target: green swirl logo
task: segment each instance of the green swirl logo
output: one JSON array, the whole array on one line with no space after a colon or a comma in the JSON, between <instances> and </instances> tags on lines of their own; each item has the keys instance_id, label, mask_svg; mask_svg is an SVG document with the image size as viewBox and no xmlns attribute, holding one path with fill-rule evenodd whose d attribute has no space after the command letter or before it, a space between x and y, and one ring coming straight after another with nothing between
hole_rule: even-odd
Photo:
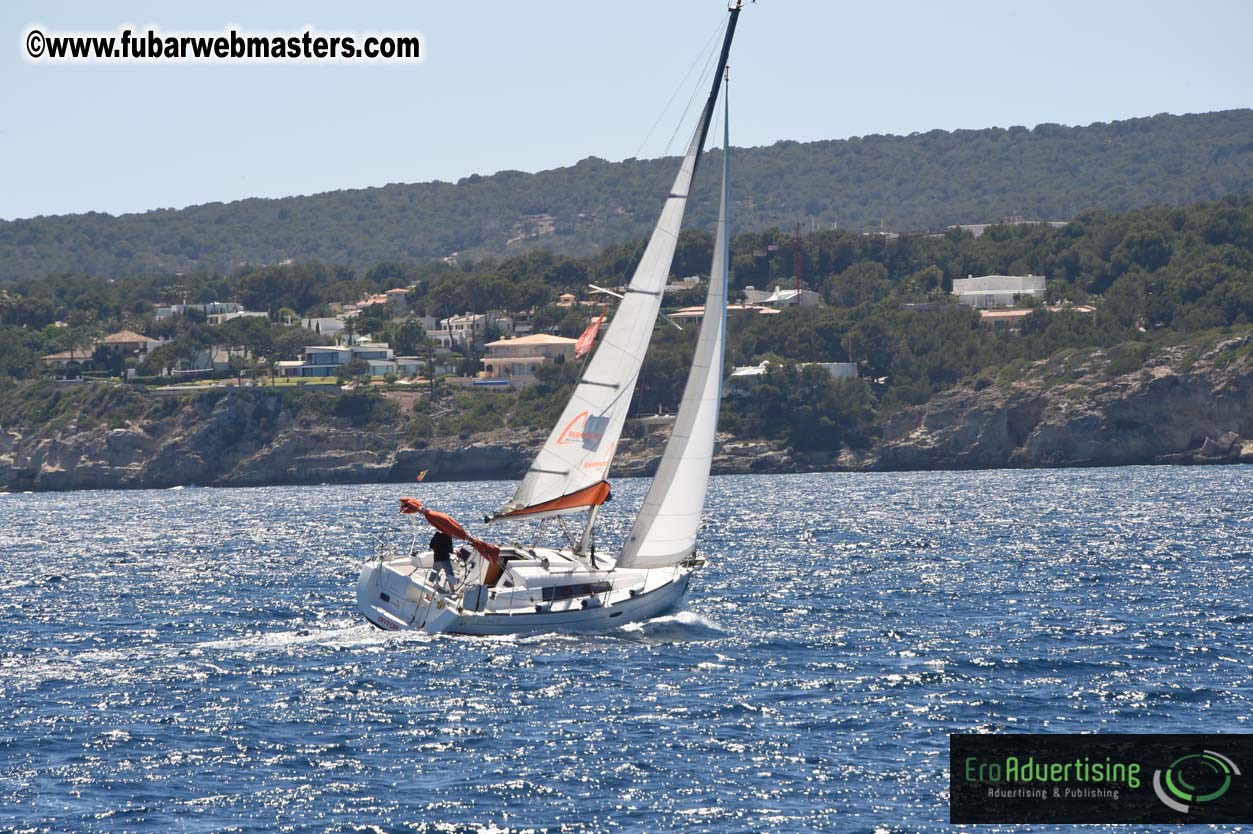
<instances>
[{"instance_id":1,"label":"green swirl logo","mask_svg":"<svg viewBox=\"0 0 1253 834\"><path fill-rule=\"evenodd\" d=\"M1213 751L1206 750L1199 754L1188 754L1177 759L1164 770L1154 770L1153 787L1158 799L1172 809L1187 814L1194 806L1216 800L1226 794L1232 783L1232 777L1243 775L1232 759Z\"/></svg>"}]
</instances>

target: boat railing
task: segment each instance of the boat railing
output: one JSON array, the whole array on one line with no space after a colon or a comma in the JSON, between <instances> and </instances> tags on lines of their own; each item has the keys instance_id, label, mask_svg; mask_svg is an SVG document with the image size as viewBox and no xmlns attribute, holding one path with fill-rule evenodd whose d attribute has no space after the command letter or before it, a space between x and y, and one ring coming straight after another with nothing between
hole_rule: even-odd
<instances>
[{"instance_id":1,"label":"boat railing","mask_svg":"<svg viewBox=\"0 0 1253 834\"><path fill-rule=\"evenodd\" d=\"M371 541L372 557L372 561L380 564L397 558L398 554L386 534L382 533L374 533Z\"/></svg>"}]
</instances>

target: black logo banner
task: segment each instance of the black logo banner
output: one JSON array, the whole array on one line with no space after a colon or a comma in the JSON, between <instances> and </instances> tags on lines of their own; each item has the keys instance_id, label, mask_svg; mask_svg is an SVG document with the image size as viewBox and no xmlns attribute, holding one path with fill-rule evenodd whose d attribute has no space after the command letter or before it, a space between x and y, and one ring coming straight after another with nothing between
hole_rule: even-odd
<instances>
[{"instance_id":1,"label":"black logo banner","mask_svg":"<svg viewBox=\"0 0 1253 834\"><path fill-rule=\"evenodd\" d=\"M1176 824L1253 823L1253 734L1040 734L994 735L959 734L950 736L950 823L1163 823Z\"/></svg>"}]
</instances>

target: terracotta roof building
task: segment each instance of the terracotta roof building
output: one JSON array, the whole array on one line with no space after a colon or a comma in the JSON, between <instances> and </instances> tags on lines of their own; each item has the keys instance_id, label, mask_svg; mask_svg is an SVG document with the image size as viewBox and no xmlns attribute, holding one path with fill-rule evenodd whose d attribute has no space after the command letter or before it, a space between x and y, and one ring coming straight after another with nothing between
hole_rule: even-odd
<instances>
[{"instance_id":1,"label":"terracotta roof building","mask_svg":"<svg viewBox=\"0 0 1253 834\"><path fill-rule=\"evenodd\" d=\"M160 340L154 339L129 330L123 330L107 336L99 341L99 345L126 352L145 353L152 348L161 344Z\"/></svg>"}]
</instances>

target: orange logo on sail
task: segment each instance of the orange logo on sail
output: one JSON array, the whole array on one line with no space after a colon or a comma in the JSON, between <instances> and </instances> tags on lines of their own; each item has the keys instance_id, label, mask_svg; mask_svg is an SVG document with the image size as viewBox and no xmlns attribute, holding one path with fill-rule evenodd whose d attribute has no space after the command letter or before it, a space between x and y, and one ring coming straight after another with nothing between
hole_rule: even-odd
<instances>
[{"instance_id":1,"label":"orange logo on sail","mask_svg":"<svg viewBox=\"0 0 1253 834\"><path fill-rule=\"evenodd\" d=\"M608 417L590 417L588 411L583 411L574 417L560 433L556 442L559 445L569 443L578 443L587 449L594 449L598 446L608 424Z\"/></svg>"},{"instance_id":2,"label":"orange logo on sail","mask_svg":"<svg viewBox=\"0 0 1253 834\"><path fill-rule=\"evenodd\" d=\"M585 421L589 414L586 410L574 417L570 422L563 430L556 441L558 445L568 442L582 441L582 431L574 432L575 425L581 421Z\"/></svg>"}]
</instances>

